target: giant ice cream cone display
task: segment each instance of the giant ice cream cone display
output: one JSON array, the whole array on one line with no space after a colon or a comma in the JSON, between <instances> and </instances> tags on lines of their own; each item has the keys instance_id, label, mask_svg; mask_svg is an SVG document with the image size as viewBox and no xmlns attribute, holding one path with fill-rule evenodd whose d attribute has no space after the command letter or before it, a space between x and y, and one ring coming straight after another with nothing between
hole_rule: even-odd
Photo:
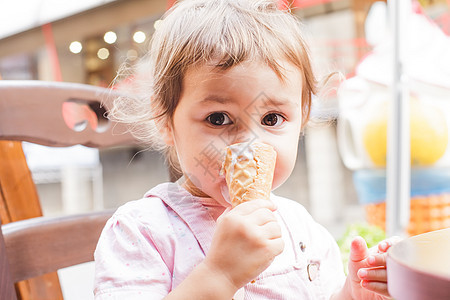
<instances>
[{"instance_id":1,"label":"giant ice cream cone display","mask_svg":"<svg viewBox=\"0 0 450 300\"><path fill-rule=\"evenodd\" d=\"M405 187L409 189L410 201L409 224L406 229L409 234L413 235L450 226L450 200L450 102L448 101L450 93L450 73L444 71L441 61L449 61L450 39L425 16L414 13L410 15L404 41L408 50L404 57L405 64L403 70L408 96L401 98L408 104L401 110L407 121L402 124L403 128L409 127L405 140L398 138L406 147L397 147L396 155L389 158L387 147L389 142L393 145L392 139L388 140L388 127L393 128L394 121L388 124L388 116L399 123L402 119L391 104L395 101L391 87L394 77L391 61L392 47L383 40L358 65L355 71L356 76L343 82L338 92L339 104L339 119L337 131L340 154L345 166L355 172L353 177L359 201L366 206L367 220L371 223L384 227L386 219L387 181L392 192ZM396 176L406 178L410 184L409 188L403 180L390 180L387 169L397 171L389 173L391 178L400 173L405 162L398 157L401 149L410 149L410 168L408 176ZM391 192L391 202L404 209L409 209L400 204L405 203L399 193ZM391 205L387 205L387 209L396 212ZM391 213L398 219L397 214ZM439 53L433 51L438 48Z\"/></svg>"},{"instance_id":2,"label":"giant ice cream cone display","mask_svg":"<svg viewBox=\"0 0 450 300\"><path fill-rule=\"evenodd\" d=\"M225 176L231 203L233 207L244 202L256 199L269 199L272 186L273 177L276 160L276 153L272 146L262 143L238 143L227 147L224 161L222 171Z\"/></svg>"}]
</instances>

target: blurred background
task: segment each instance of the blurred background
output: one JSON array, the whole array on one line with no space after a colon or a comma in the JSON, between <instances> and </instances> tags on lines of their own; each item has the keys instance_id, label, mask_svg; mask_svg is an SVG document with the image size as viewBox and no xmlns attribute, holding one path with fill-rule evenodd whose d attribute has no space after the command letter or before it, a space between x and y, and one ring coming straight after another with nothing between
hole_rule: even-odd
<instances>
[{"instance_id":1,"label":"blurred background","mask_svg":"<svg viewBox=\"0 0 450 300\"><path fill-rule=\"evenodd\" d=\"M339 240L349 225L368 220L382 227L384 220L382 209L385 191L386 136L383 140L385 115L375 115L374 102L388 99L384 72L387 29L389 23L386 2L369 0L298 0L294 1L279 1L279 5L291 5L293 13L302 20L317 75L320 78L337 71L349 80L338 93L336 83L316 100L313 110L313 123L306 129L301 139L297 163L292 176L276 193L299 202ZM146 53L149 41L162 15L175 2L166 0L86 0L80 1L44 0L0 0L0 76L2 80L40 80L74 82L106 87L110 86L120 66L124 61L133 64ZM148 189L169 179L168 168L161 154L136 146L99 150L78 147L51 149L31 144L24 144L24 150L37 187L44 215L53 215L82 212L102 208L114 208L128 201L140 198ZM427 57L433 60L411 69L411 78L418 80L413 96L424 102L421 95L436 95L431 101L438 111L450 110L447 106L449 83L442 82L450 72L448 35L450 31L450 0L422 0L413 2L411 14L421 17L411 29L411 57ZM414 196L434 195L434 204L418 204L418 210L429 220L429 215L438 215L438 224L434 219L434 227L450 227L450 202L447 195L450 179L448 169L448 127L450 116L435 114L431 111L424 120L417 121L417 129L426 128L429 121L442 119L442 123L433 122L429 131L422 132L416 143L420 149L412 165L417 184L428 178L427 185L416 188ZM61 282L82 278L91 287L92 264L62 272ZM90 291L65 290L66 299L90 299ZM434 37L433 41L421 40L421 28L425 28L423 36ZM418 104L417 115L423 116L424 109ZM436 69L423 71L425 66L435 65ZM367 137L375 143L369 144L363 142ZM431 51L437 47L441 49L441 53ZM433 206L429 213L423 212Z\"/></svg>"}]
</instances>

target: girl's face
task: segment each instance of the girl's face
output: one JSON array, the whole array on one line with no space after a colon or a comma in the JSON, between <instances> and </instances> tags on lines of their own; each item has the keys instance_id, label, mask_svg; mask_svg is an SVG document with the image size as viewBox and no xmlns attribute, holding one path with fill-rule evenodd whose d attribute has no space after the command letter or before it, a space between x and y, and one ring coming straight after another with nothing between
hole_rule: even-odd
<instances>
[{"instance_id":1,"label":"girl's face","mask_svg":"<svg viewBox=\"0 0 450 300\"><path fill-rule=\"evenodd\" d=\"M205 65L189 69L184 78L181 96L166 134L166 143L174 146L184 175L188 179L186 188L198 196L209 196L224 206L229 206L222 196L221 186L225 184L225 179L220 174L224 150L226 146L239 142L258 141L272 145L277 153L277 159L273 184L273 188L280 186L290 175L295 163L302 120L301 109L302 81L300 71L290 64L283 64L286 79L283 83L271 68L261 62L245 62L224 71Z\"/></svg>"}]
</instances>

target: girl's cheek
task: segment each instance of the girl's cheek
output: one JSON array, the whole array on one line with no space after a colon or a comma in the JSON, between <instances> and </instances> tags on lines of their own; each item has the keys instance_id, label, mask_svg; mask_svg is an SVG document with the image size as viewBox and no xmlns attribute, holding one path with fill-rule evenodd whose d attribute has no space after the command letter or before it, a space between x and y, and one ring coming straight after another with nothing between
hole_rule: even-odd
<instances>
[{"instance_id":1,"label":"girl's cheek","mask_svg":"<svg viewBox=\"0 0 450 300\"><path fill-rule=\"evenodd\" d=\"M296 158L292 159L292 155L289 153L278 152L277 154L278 156L276 165L275 169L274 180L273 184L274 188L279 186L285 182L292 172L295 166L295 159Z\"/></svg>"}]
</instances>

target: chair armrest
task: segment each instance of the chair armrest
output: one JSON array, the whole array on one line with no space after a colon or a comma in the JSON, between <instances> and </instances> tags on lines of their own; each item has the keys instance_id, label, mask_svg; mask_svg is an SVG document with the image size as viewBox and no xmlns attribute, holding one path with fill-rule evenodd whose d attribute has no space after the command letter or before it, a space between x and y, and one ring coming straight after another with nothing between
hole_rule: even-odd
<instances>
[{"instance_id":1,"label":"chair armrest","mask_svg":"<svg viewBox=\"0 0 450 300\"><path fill-rule=\"evenodd\" d=\"M8 259L13 282L16 282L38 276L70 266L79 264L93 260L93 254L99 237L106 222L113 214L113 210L107 210L105 211L74 215L57 217L39 217L6 224L2 227Z\"/></svg>"}]
</instances>

